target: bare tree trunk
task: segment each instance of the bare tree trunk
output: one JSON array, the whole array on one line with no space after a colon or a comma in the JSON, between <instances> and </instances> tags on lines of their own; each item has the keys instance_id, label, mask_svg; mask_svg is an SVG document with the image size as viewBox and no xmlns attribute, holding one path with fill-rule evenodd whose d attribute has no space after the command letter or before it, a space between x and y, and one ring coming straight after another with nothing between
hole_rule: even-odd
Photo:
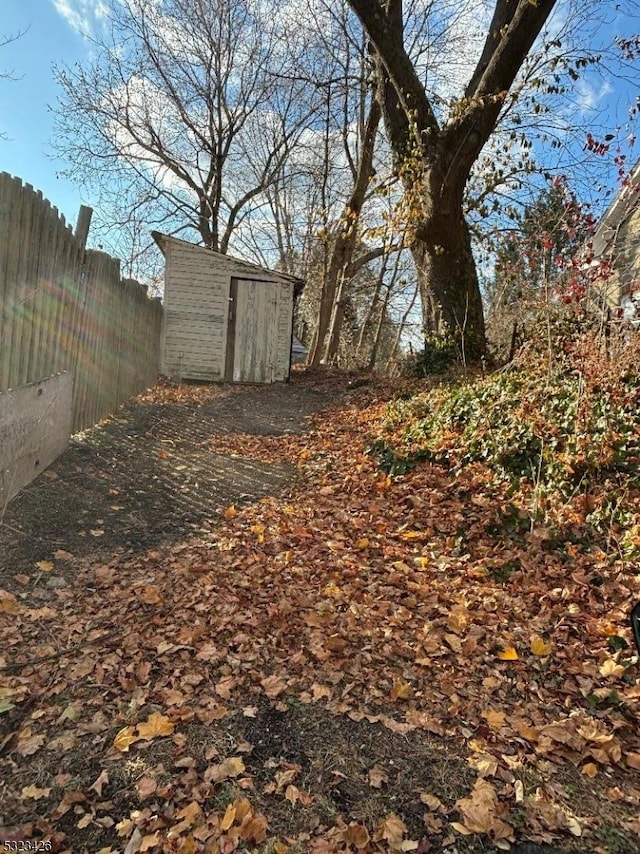
<instances>
[{"instance_id":1,"label":"bare tree trunk","mask_svg":"<svg viewBox=\"0 0 640 854\"><path fill-rule=\"evenodd\" d=\"M397 278L401 260L401 255L397 254L395 261L394 266L381 309L368 363L367 369L371 371L374 369L378 354L384 322L394 285ZM384 277L384 268L381 274Z\"/></svg>"},{"instance_id":2,"label":"bare tree trunk","mask_svg":"<svg viewBox=\"0 0 640 854\"><path fill-rule=\"evenodd\" d=\"M344 268L339 275L339 279L335 290L330 322L328 332L327 343L325 349L324 361L328 364L332 364L337 356L339 347L341 330L343 323L347 299L346 286L347 277Z\"/></svg>"},{"instance_id":3,"label":"bare tree trunk","mask_svg":"<svg viewBox=\"0 0 640 854\"><path fill-rule=\"evenodd\" d=\"M326 361L330 361L337 352L344 314L344 286L357 242L358 221L373 169L373 157L378 126L381 118L381 108L376 98L372 98L366 123L354 188L344 208L334 245L323 290L326 297L326 303L320 315L318 327L318 344L311 363L315 368L323 356ZM336 299L340 289L340 300Z\"/></svg>"},{"instance_id":4,"label":"bare tree trunk","mask_svg":"<svg viewBox=\"0 0 640 854\"><path fill-rule=\"evenodd\" d=\"M419 287L417 284L412 298L403 315L399 325L390 356L387 362L387 372L389 372L392 363L396 356L400 344L401 338L409 316L414 307L419 291Z\"/></svg>"},{"instance_id":5,"label":"bare tree trunk","mask_svg":"<svg viewBox=\"0 0 640 854\"><path fill-rule=\"evenodd\" d=\"M361 358L366 334L371 324L383 284L386 271L386 263L387 259L385 258L378 275L373 296L362 323L359 334L355 353L357 361Z\"/></svg>"},{"instance_id":6,"label":"bare tree trunk","mask_svg":"<svg viewBox=\"0 0 640 854\"><path fill-rule=\"evenodd\" d=\"M380 312L369 359L367 367L367 371L373 371L376 363L384 324L392 290L391 284L387 289Z\"/></svg>"},{"instance_id":7,"label":"bare tree trunk","mask_svg":"<svg viewBox=\"0 0 640 854\"><path fill-rule=\"evenodd\" d=\"M324 221L323 226L323 265L320 302L318 321L314 331L313 340L308 359L309 367L316 368L320 364L327 329L329 325L334 296L331 287L331 279L330 272L335 254L335 248L330 259L328 258L327 197L327 189L329 174L330 122L331 88L329 83L326 94L326 111L324 133L324 151L321 190L321 201Z\"/></svg>"}]
</instances>

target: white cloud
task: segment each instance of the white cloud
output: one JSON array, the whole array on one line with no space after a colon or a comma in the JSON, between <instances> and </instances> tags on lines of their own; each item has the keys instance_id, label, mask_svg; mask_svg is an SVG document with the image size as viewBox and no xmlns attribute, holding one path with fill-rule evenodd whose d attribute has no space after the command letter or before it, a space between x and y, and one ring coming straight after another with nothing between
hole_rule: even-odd
<instances>
[{"instance_id":1,"label":"white cloud","mask_svg":"<svg viewBox=\"0 0 640 854\"><path fill-rule=\"evenodd\" d=\"M588 112L599 108L608 95L613 92L613 88L607 80L600 81L599 85L590 83L584 78L580 78L576 83L575 87L576 99L576 104L581 111Z\"/></svg>"},{"instance_id":2,"label":"white cloud","mask_svg":"<svg viewBox=\"0 0 640 854\"><path fill-rule=\"evenodd\" d=\"M92 34L95 30L97 25L105 18L108 12L108 8L104 0L53 0L53 5L56 11L72 29L84 36Z\"/></svg>"}]
</instances>

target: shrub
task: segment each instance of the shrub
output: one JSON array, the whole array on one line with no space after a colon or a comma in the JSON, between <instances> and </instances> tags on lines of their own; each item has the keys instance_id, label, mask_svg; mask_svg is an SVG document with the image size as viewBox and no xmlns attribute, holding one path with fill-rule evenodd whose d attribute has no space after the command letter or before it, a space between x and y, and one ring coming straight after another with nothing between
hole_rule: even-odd
<instances>
[{"instance_id":1,"label":"shrub","mask_svg":"<svg viewBox=\"0 0 640 854\"><path fill-rule=\"evenodd\" d=\"M480 461L492 471L494 477L529 495L535 486L537 504L547 516L555 503L584 508L583 516L599 527L616 522L626 526L631 517L627 508L633 490L640 488L640 343L638 335L627 341L620 337L607 340L590 331L574 337L562 335L563 345L551 361L542 349L526 348L508 370L430 390L407 401L396 401L387 412L386 431L392 432L403 456L415 459L417 454L428 452L430 458L458 469ZM606 496L614 491L618 497L614 503Z\"/></svg>"},{"instance_id":2,"label":"shrub","mask_svg":"<svg viewBox=\"0 0 640 854\"><path fill-rule=\"evenodd\" d=\"M405 364L404 371L406 375L420 378L444 373L459 361L458 352L454 344L449 338L440 336L432 336L425 339L423 350L407 359Z\"/></svg>"}]
</instances>

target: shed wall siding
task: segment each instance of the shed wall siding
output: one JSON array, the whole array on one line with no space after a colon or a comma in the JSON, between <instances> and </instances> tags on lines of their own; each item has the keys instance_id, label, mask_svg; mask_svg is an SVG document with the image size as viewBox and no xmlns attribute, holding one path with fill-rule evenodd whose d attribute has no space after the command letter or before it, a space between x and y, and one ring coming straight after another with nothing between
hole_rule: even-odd
<instances>
[{"instance_id":1,"label":"shed wall siding","mask_svg":"<svg viewBox=\"0 0 640 854\"><path fill-rule=\"evenodd\" d=\"M229 288L232 259L227 262L202 250L178 243L169 243L166 261L164 366L167 375L196 379L221 380L224 374Z\"/></svg>"},{"instance_id":2,"label":"shed wall siding","mask_svg":"<svg viewBox=\"0 0 640 854\"><path fill-rule=\"evenodd\" d=\"M637 205L634 211L621 225L618 233L613 260L617 281L619 297L623 297L636 291L640 290L640 205Z\"/></svg>"},{"instance_id":3,"label":"shed wall siding","mask_svg":"<svg viewBox=\"0 0 640 854\"><path fill-rule=\"evenodd\" d=\"M287 283L280 283L277 292L278 307L277 328L276 375L278 380L286 380L289 376L290 369L292 334L293 312L293 287Z\"/></svg>"},{"instance_id":4,"label":"shed wall siding","mask_svg":"<svg viewBox=\"0 0 640 854\"><path fill-rule=\"evenodd\" d=\"M615 309L619 307L622 299L640 290L640 204L617 227L615 233L607 235L610 242L607 247L603 241L602 257L608 259L611 265L611 273L600 283L600 290L605 294L609 306Z\"/></svg>"}]
</instances>

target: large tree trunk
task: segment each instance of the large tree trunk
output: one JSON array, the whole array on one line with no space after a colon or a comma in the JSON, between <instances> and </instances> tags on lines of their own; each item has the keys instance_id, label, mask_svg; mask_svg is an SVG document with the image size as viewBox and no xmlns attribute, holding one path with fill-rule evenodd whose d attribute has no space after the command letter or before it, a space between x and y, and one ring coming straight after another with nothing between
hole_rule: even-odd
<instances>
[{"instance_id":1,"label":"large tree trunk","mask_svg":"<svg viewBox=\"0 0 640 854\"><path fill-rule=\"evenodd\" d=\"M459 346L460 356L468 361L482 357L486 348L483 313L476 269L470 246L469 231L462 212L463 197L468 176L482 149L494 130L508 93L530 49L558 0L495 0L494 11L480 59L465 89L464 98L455 103L448 118L441 124L416 68L404 45L403 0L348 0L369 35L378 57L378 94L396 168L402 179L407 197L408 229L419 274L427 330L440 322L434 315L434 306Z\"/></svg>"},{"instance_id":2,"label":"large tree trunk","mask_svg":"<svg viewBox=\"0 0 640 854\"><path fill-rule=\"evenodd\" d=\"M486 353L486 342L483 307L469 230L463 212L464 189L468 173L467 164L455 161L454 149L441 138L407 155L402 153L411 139L412 130L400 102L397 92L382 61L378 60L378 97L383 109L385 125L393 146L395 164L402 178L405 194L407 242L410 246L417 273L422 310L424 334L449 336L456 347L459 357L464 363L479 360ZM432 131L426 138L430 140L439 135Z\"/></svg>"},{"instance_id":3,"label":"large tree trunk","mask_svg":"<svg viewBox=\"0 0 640 854\"><path fill-rule=\"evenodd\" d=\"M485 330L483 308L475 262L472 252L469 230L461 209L453 212L449 201L441 211L437 200L430 200L431 218L416 231L411 249L418 276L425 332L432 332L450 337L457 349L460 358L464 363L477 360L483 356L486 350Z\"/></svg>"}]
</instances>

